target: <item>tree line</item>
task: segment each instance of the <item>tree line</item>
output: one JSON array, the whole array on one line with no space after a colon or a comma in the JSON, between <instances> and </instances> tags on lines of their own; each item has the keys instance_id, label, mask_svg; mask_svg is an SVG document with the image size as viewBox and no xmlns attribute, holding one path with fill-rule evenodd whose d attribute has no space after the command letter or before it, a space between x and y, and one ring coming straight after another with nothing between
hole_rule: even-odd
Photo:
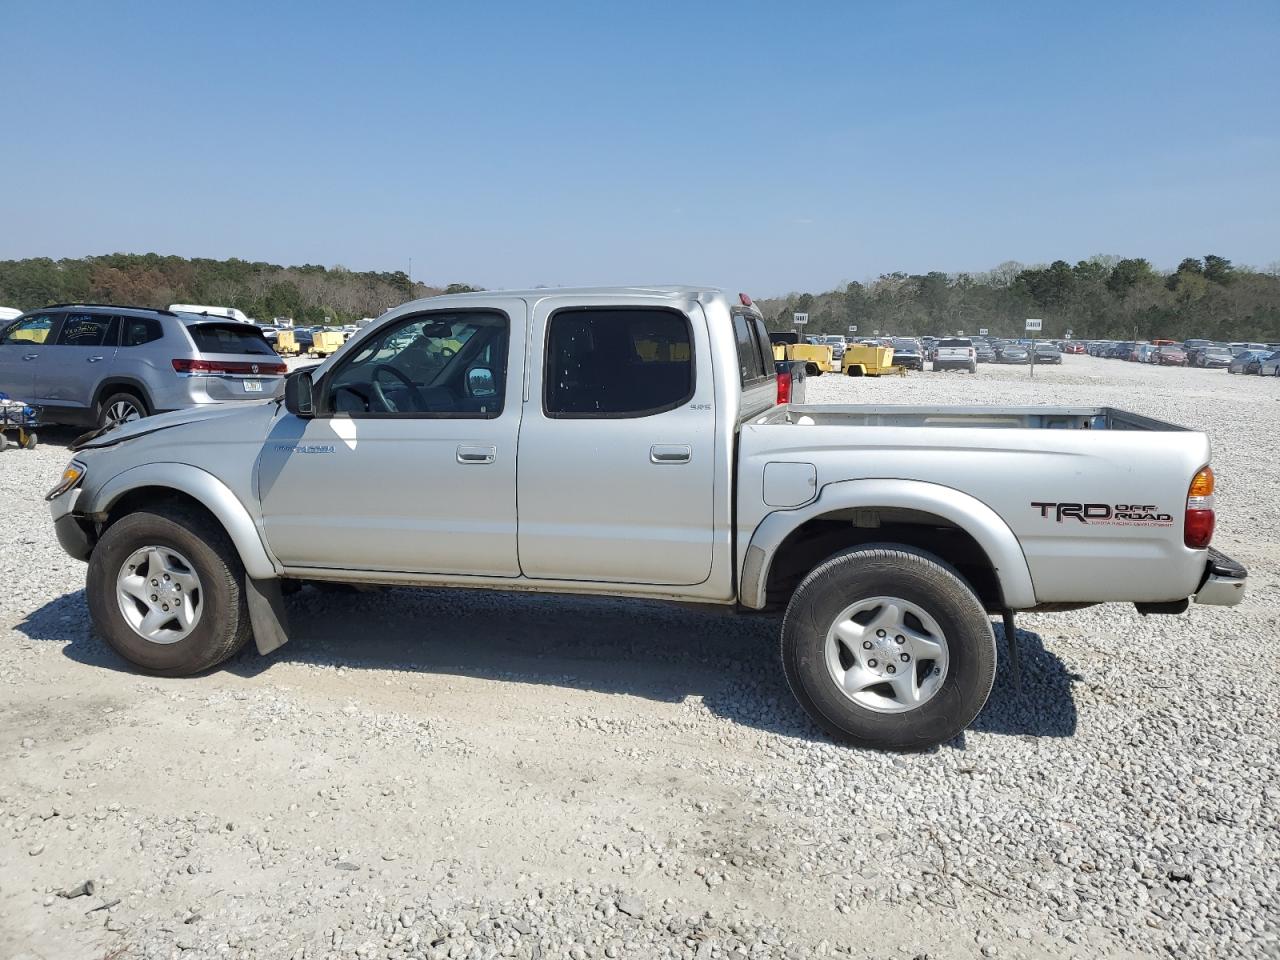
<instances>
[{"instance_id":1,"label":"tree line","mask_svg":"<svg viewBox=\"0 0 1280 960\"><path fill-rule=\"evenodd\" d=\"M1062 338L1069 332L1077 339L1183 339L1197 337L1228 341L1280 342L1280 263L1263 270L1237 267L1224 257L1212 255L1185 258L1173 272L1158 271L1147 259L1100 255L1072 264L1059 260L1045 266L1028 266L1010 261L984 273L888 273L866 283L852 282L825 293L800 293L757 301L773 329L790 330L795 311L810 315L806 333L846 333L855 324L859 334L976 334L984 327L994 336L1022 336L1027 318L1042 318L1044 338Z\"/></svg>"},{"instance_id":2,"label":"tree line","mask_svg":"<svg viewBox=\"0 0 1280 960\"><path fill-rule=\"evenodd\" d=\"M1072 265L1062 260L1034 267L1009 261L985 273L888 273L866 282L850 282L825 293L796 293L757 301L773 329L790 329L794 312L809 313L808 333L845 333L855 324L859 334L954 334L987 328L995 337L1020 335L1027 317L1042 317L1044 337L1061 338L1069 331L1078 339L1187 338L1280 342L1280 263L1264 270L1238 267L1222 256L1186 257L1173 272L1161 272L1145 259L1099 255ZM29 309L57 302L99 302L161 307L178 302L234 307L263 322L285 315L302 324L343 323L378 314L407 300L477 288L458 283L440 287L412 281L404 272L352 271L340 266L285 266L240 260L191 259L153 254L115 254L74 259L31 259L0 261L0 305Z\"/></svg>"},{"instance_id":3,"label":"tree line","mask_svg":"<svg viewBox=\"0 0 1280 960\"><path fill-rule=\"evenodd\" d=\"M368 316L376 317L389 308L419 297L476 289L462 283L439 288L410 280L405 272L358 272L339 266L306 265L285 267L268 263L239 260L190 259L152 254L119 254L55 260L46 258L0 261L0 305L26 310L54 303L105 303L161 308L175 302L238 308L264 324L277 316L287 316L303 324L346 323Z\"/></svg>"}]
</instances>

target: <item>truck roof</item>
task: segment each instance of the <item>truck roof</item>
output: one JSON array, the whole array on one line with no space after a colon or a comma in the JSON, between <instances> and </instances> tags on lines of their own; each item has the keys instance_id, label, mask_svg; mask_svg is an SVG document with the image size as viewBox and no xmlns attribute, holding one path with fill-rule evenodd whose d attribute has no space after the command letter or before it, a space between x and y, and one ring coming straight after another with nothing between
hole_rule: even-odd
<instances>
[{"instance_id":1,"label":"truck roof","mask_svg":"<svg viewBox=\"0 0 1280 960\"><path fill-rule=\"evenodd\" d=\"M406 307L418 309L436 309L453 305L473 307L487 302L515 298L526 299L531 301L552 298L628 298L677 302L721 299L737 303L739 298L728 294L721 289L707 286L667 284L644 286L551 287L505 290L491 290L441 295L407 302L393 309L398 313Z\"/></svg>"}]
</instances>

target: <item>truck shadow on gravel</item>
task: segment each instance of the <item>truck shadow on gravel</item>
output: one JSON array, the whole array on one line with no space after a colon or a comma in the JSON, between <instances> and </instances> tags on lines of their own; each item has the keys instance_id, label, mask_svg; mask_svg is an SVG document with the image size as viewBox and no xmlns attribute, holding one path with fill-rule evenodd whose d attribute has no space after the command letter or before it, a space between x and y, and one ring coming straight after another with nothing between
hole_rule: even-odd
<instances>
[{"instance_id":1,"label":"truck shadow on gravel","mask_svg":"<svg viewBox=\"0 0 1280 960\"><path fill-rule=\"evenodd\" d=\"M746 727L807 740L828 739L805 716L788 689L777 655L778 617L717 614L657 602L483 591L394 589L349 593L308 588L288 599L292 641L268 656L260 656L251 646L220 668L246 679L265 677L279 663L459 676L631 695L665 703L699 700L713 714ZM1065 737L1075 733L1077 718L1071 687L1078 679L1034 632L1018 630L1022 659L1021 682L1015 685L1005 658L1001 626L995 627L1002 662L989 702L970 729L986 733L1032 737ZM16 628L34 640L65 643L64 654L76 663L128 673L135 672L90 631L82 590L50 602L27 615ZM964 749L963 735L948 746ZM165 682L199 684L198 678Z\"/></svg>"}]
</instances>

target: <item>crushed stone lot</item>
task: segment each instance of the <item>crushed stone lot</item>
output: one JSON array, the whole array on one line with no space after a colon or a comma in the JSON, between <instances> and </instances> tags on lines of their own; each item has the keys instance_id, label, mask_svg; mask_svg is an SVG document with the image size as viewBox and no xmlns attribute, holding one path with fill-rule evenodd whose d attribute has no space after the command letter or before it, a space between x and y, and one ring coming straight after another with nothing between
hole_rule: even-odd
<instances>
[{"instance_id":1,"label":"crushed stone lot","mask_svg":"<svg viewBox=\"0 0 1280 960\"><path fill-rule=\"evenodd\" d=\"M1113 405L1208 432L1219 479L1217 546L1250 568L1249 594L1241 606L1143 618L1125 604L1018 618L1024 672L1017 687L1003 664L988 707L960 740L925 754L897 756L837 747L815 730L789 695L777 657L777 619L696 612L657 603L442 590L342 594L307 588L289 600L296 639L265 659L250 650L203 678L162 680L134 673L90 633L83 592L84 567L60 552L41 496L65 465L70 431L52 432L38 450L0 452L0 958L161 958L822 957L1252 957L1280 955L1280 627L1275 612L1280 595L1280 380L1068 356L1061 367L980 366L977 375L922 373L870 381L828 375L808 382L811 402Z\"/></svg>"}]
</instances>

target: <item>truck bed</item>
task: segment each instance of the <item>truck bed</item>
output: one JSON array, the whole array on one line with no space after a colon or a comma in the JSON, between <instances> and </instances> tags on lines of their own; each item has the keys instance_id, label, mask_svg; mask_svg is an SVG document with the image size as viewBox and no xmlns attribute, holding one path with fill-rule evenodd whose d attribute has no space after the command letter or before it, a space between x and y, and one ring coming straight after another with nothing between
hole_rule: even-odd
<instances>
[{"instance_id":1,"label":"truck bed","mask_svg":"<svg viewBox=\"0 0 1280 960\"><path fill-rule=\"evenodd\" d=\"M1037 429L1183 431L1187 428L1111 407L981 406L946 406L790 404L777 407L752 422L759 425L782 424L804 425Z\"/></svg>"}]
</instances>

